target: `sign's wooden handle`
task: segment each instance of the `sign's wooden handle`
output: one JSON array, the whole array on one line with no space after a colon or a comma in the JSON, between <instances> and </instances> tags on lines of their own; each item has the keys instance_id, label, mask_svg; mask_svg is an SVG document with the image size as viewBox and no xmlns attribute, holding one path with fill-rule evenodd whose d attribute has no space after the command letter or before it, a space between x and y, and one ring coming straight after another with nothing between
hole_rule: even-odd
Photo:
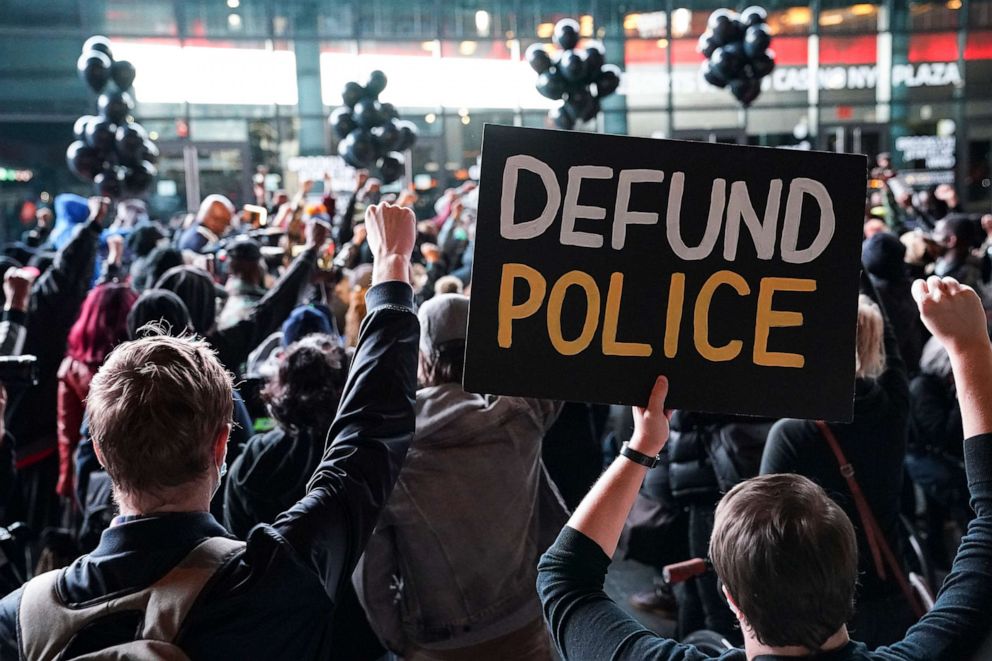
<instances>
[{"instance_id":1,"label":"sign's wooden handle","mask_svg":"<svg viewBox=\"0 0 992 661\"><path fill-rule=\"evenodd\" d=\"M695 577L706 573L709 568L708 562L702 558L693 559L665 566L663 570L663 578L667 584L674 584L681 583Z\"/></svg>"}]
</instances>

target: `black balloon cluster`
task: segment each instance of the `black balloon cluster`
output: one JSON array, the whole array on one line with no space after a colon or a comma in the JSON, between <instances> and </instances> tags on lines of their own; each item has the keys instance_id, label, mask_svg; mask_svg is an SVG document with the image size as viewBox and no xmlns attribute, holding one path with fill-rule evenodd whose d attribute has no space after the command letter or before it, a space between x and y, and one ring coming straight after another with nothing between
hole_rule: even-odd
<instances>
[{"instance_id":1,"label":"black balloon cluster","mask_svg":"<svg viewBox=\"0 0 992 661\"><path fill-rule=\"evenodd\" d=\"M383 72L376 70L371 73L365 86L352 82L347 83L342 93L343 106L332 112L329 121L339 139L338 152L350 166L357 168L369 168L375 165L383 183L390 183L402 177L406 168L403 152L415 144L417 137L416 127L412 122L399 119L399 115L393 104L378 101L378 97L387 85L387 78Z\"/></svg>"},{"instance_id":2,"label":"black balloon cluster","mask_svg":"<svg viewBox=\"0 0 992 661\"><path fill-rule=\"evenodd\" d=\"M770 48L771 34L766 24L767 13L762 7L752 6L738 14L730 10L720 9L713 12L708 19L708 30L700 37L698 49L708 60L702 64L703 76L708 83L721 88L729 87L732 94L744 107L748 107L759 95L761 90L761 79L772 71L775 65L774 53Z\"/></svg>"},{"instance_id":3,"label":"black balloon cluster","mask_svg":"<svg viewBox=\"0 0 992 661\"><path fill-rule=\"evenodd\" d=\"M536 84L537 92L550 99L563 101L548 113L556 127L571 130L577 122L593 120L599 112L601 99L615 92L620 82L620 70L616 65L605 64L605 48L600 42L588 41L583 49L576 49L580 36L578 23L571 19L562 19L554 26L553 43L561 51L553 56L540 44L533 44L526 51L527 62L539 74Z\"/></svg>"},{"instance_id":4,"label":"black balloon cluster","mask_svg":"<svg viewBox=\"0 0 992 661\"><path fill-rule=\"evenodd\" d=\"M156 167L159 151L142 126L132 121L129 116L134 107L131 87L135 77L135 68L129 61L113 59L110 43L104 36L93 36L85 42L77 67L80 77L98 97L98 115L83 115L74 124L75 141L68 147L66 155L68 167L79 177L88 181L93 181L101 195L116 197L123 195L139 195L148 189L157 173Z\"/></svg>"}]
</instances>

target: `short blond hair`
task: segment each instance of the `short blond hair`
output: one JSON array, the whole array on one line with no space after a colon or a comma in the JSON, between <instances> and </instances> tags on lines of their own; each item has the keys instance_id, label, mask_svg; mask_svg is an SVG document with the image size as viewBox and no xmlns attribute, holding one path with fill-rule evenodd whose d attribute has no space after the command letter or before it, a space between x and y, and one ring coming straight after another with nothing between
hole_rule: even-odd
<instances>
[{"instance_id":1,"label":"short blond hair","mask_svg":"<svg viewBox=\"0 0 992 661\"><path fill-rule=\"evenodd\" d=\"M87 401L91 435L101 454L104 465L117 490L125 494L157 494L200 479L212 468L214 442L222 428L231 421L233 408L232 379L207 343L191 337L173 337L157 335L121 344L111 353L92 381Z\"/></svg>"},{"instance_id":2,"label":"short blond hair","mask_svg":"<svg viewBox=\"0 0 992 661\"><path fill-rule=\"evenodd\" d=\"M884 346L884 320L882 312L878 305L865 295L860 295L859 300L857 330L856 375L861 378L874 379L881 375L884 371L886 358Z\"/></svg>"}]
</instances>

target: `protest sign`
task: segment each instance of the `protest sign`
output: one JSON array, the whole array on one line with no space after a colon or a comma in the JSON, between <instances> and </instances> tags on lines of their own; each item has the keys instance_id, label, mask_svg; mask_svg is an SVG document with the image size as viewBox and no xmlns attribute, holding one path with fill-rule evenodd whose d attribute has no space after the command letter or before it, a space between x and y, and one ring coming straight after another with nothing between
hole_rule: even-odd
<instances>
[{"instance_id":1,"label":"protest sign","mask_svg":"<svg viewBox=\"0 0 992 661\"><path fill-rule=\"evenodd\" d=\"M651 139L489 125L485 126L464 385L468 391L565 400L644 405L656 376L664 373L670 380L669 406L689 410L845 421L852 416L860 258L867 166L866 156Z\"/></svg>"}]
</instances>

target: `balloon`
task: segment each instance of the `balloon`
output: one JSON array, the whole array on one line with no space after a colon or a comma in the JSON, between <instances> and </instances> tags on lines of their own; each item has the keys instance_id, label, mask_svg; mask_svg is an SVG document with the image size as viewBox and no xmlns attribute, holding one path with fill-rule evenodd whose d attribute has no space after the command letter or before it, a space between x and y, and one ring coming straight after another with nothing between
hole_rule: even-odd
<instances>
[{"instance_id":1,"label":"balloon","mask_svg":"<svg viewBox=\"0 0 992 661\"><path fill-rule=\"evenodd\" d=\"M338 139L342 139L357 128L357 124L352 115L352 110L347 107L341 107L334 110L329 117L329 121Z\"/></svg>"},{"instance_id":2,"label":"balloon","mask_svg":"<svg viewBox=\"0 0 992 661\"><path fill-rule=\"evenodd\" d=\"M132 85L136 75L135 67L128 61L124 60L114 61L111 67L111 76L120 90L128 90Z\"/></svg>"},{"instance_id":3,"label":"balloon","mask_svg":"<svg viewBox=\"0 0 992 661\"><path fill-rule=\"evenodd\" d=\"M113 91L102 93L98 99L98 109L99 113L114 122L119 123L123 122L134 107L134 102L130 94L126 92L117 90L111 90Z\"/></svg>"},{"instance_id":4,"label":"balloon","mask_svg":"<svg viewBox=\"0 0 992 661\"><path fill-rule=\"evenodd\" d=\"M563 78L548 71L540 74L537 81L536 88L539 93L549 99L556 100L560 99L566 90L566 84Z\"/></svg>"},{"instance_id":5,"label":"balloon","mask_svg":"<svg viewBox=\"0 0 992 661\"><path fill-rule=\"evenodd\" d=\"M729 81L737 77L743 68L746 62L743 52L743 47L738 43L730 43L715 50L710 59L714 69L725 79Z\"/></svg>"},{"instance_id":6,"label":"balloon","mask_svg":"<svg viewBox=\"0 0 992 661\"><path fill-rule=\"evenodd\" d=\"M596 117L600 110L600 105L598 99L587 92L571 96L568 103L572 106L571 111L579 121L589 121Z\"/></svg>"},{"instance_id":7,"label":"balloon","mask_svg":"<svg viewBox=\"0 0 992 661\"><path fill-rule=\"evenodd\" d=\"M602 98L608 96L616 91L619 86L621 70L616 65L608 64L603 66L600 74L595 83L596 87L596 94L597 98Z\"/></svg>"},{"instance_id":8,"label":"balloon","mask_svg":"<svg viewBox=\"0 0 992 661\"><path fill-rule=\"evenodd\" d=\"M88 123L85 130L85 142L99 153L102 153L113 149L115 143L117 126L109 120L104 118L99 117Z\"/></svg>"},{"instance_id":9,"label":"balloon","mask_svg":"<svg viewBox=\"0 0 992 661\"><path fill-rule=\"evenodd\" d=\"M563 50L569 50L574 49L578 42L580 37L579 30L579 25L575 20L566 18L559 20L555 26L552 39L554 44L559 48Z\"/></svg>"},{"instance_id":10,"label":"balloon","mask_svg":"<svg viewBox=\"0 0 992 661\"><path fill-rule=\"evenodd\" d=\"M338 149L339 153L350 166L358 168L366 168L371 164L374 158L374 147L371 136L368 132L357 129L348 134L339 144Z\"/></svg>"},{"instance_id":11,"label":"balloon","mask_svg":"<svg viewBox=\"0 0 992 661\"><path fill-rule=\"evenodd\" d=\"M373 137L377 143L382 146L385 151L393 150L400 140L401 136L401 131L394 121L390 120L377 127L373 128L371 131Z\"/></svg>"},{"instance_id":12,"label":"balloon","mask_svg":"<svg viewBox=\"0 0 992 661\"><path fill-rule=\"evenodd\" d=\"M91 115L84 115L79 117L74 124L73 133L76 140L84 140L87 126L90 122L96 120L98 117Z\"/></svg>"},{"instance_id":13,"label":"balloon","mask_svg":"<svg viewBox=\"0 0 992 661\"><path fill-rule=\"evenodd\" d=\"M586 71L586 61L579 52L570 49L563 54L557 69L563 76L567 80L571 82L577 82L584 79Z\"/></svg>"},{"instance_id":14,"label":"balloon","mask_svg":"<svg viewBox=\"0 0 992 661\"><path fill-rule=\"evenodd\" d=\"M376 97L383 91L387 84L387 76L380 70L375 70L371 72L365 89L369 96Z\"/></svg>"},{"instance_id":15,"label":"balloon","mask_svg":"<svg viewBox=\"0 0 992 661\"><path fill-rule=\"evenodd\" d=\"M100 171L94 178L94 184L101 195L115 198L119 196L121 192L120 180L115 170L111 169Z\"/></svg>"},{"instance_id":16,"label":"balloon","mask_svg":"<svg viewBox=\"0 0 992 661\"><path fill-rule=\"evenodd\" d=\"M353 107L357 102L365 96L365 90L362 86L355 82L347 82L342 92L342 99L344 104L349 107Z\"/></svg>"},{"instance_id":17,"label":"balloon","mask_svg":"<svg viewBox=\"0 0 992 661\"><path fill-rule=\"evenodd\" d=\"M386 102L380 104L380 111L387 120L399 118L399 114L394 105L394 104Z\"/></svg>"},{"instance_id":18,"label":"balloon","mask_svg":"<svg viewBox=\"0 0 992 661\"><path fill-rule=\"evenodd\" d=\"M722 44L718 43L712 32L706 31L699 38L697 45L697 51L707 58L710 57L717 47L721 46Z\"/></svg>"},{"instance_id":19,"label":"balloon","mask_svg":"<svg viewBox=\"0 0 992 661\"><path fill-rule=\"evenodd\" d=\"M107 37L100 35L96 35L90 37L85 41L81 50L85 53L91 51L98 51L104 53L111 61L113 57L109 39Z\"/></svg>"},{"instance_id":20,"label":"balloon","mask_svg":"<svg viewBox=\"0 0 992 661\"><path fill-rule=\"evenodd\" d=\"M735 98L746 108L757 98L760 93L761 87L760 81L756 79L735 79L730 82L730 89Z\"/></svg>"},{"instance_id":21,"label":"balloon","mask_svg":"<svg viewBox=\"0 0 992 661\"><path fill-rule=\"evenodd\" d=\"M744 54L749 58L753 58L758 55L763 54L770 44L771 40L771 34L767 25L763 24L759 24L747 28L743 43Z\"/></svg>"},{"instance_id":22,"label":"balloon","mask_svg":"<svg viewBox=\"0 0 992 661\"><path fill-rule=\"evenodd\" d=\"M587 82L594 82L598 76L602 67L605 62L605 47L600 41L588 41L585 46L585 55L587 71Z\"/></svg>"},{"instance_id":23,"label":"balloon","mask_svg":"<svg viewBox=\"0 0 992 661\"><path fill-rule=\"evenodd\" d=\"M143 143L143 156L145 160L153 164L157 164L160 154L160 152L156 144L149 139Z\"/></svg>"},{"instance_id":24,"label":"balloon","mask_svg":"<svg viewBox=\"0 0 992 661\"><path fill-rule=\"evenodd\" d=\"M100 93L110 79L112 63L108 56L102 52L93 50L84 52L77 61L77 70L81 79L95 92Z\"/></svg>"},{"instance_id":25,"label":"balloon","mask_svg":"<svg viewBox=\"0 0 992 661\"><path fill-rule=\"evenodd\" d=\"M403 120L399 120L394 123L400 131L400 137L397 143L394 147L394 151L402 152L411 148L416 143L418 131L415 124L409 121Z\"/></svg>"},{"instance_id":26,"label":"balloon","mask_svg":"<svg viewBox=\"0 0 992 661\"><path fill-rule=\"evenodd\" d=\"M715 69L711 60L707 60L703 64L702 70L704 79L710 84L720 88L726 87L728 81Z\"/></svg>"},{"instance_id":27,"label":"balloon","mask_svg":"<svg viewBox=\"0 0 992 661\"><path fill-rule=\"evenodd\" d=\"M144 143L147 138L147 134L143 128L138 124L134 123L130 123L118 127L116 133L116 151L122 163L129 165L140 163L142 159L144 150Z\"/></svg>"},{"instance_id":28,"label":"balloon","mask_svg":"<svg viewBox=\"0 0 992 661\"><path fill-rule=\"evenodd\" d=\"M354 118L359 127L369 129L380 124L385 120L380 109L378 101L370 98L363 98L354 105Z\"/></svg>"},{"instance_id":29,"label":"balloon","mask_svg":"<svg viewBox=\"0 0 992 661\"><path fill-rule=\"evenodd\" d=\"M766 10L758 6L752 6L743 10L740 15L740 19L741 23L747 26L753 26L766 23L767 19L767 14Z\"/></svg>"},{"instance_id":30,"label":"balloon","mask_svg":"<svg viewBox=\"0 0 992 661\"><path fill-rule=\"evenodd\" d=\"M775 65L774 59L775 55L774 51L770 49L766 49L763 53L758 54L752 58L751 63L752 70L756 78L761 78L769 74L774 69Z\"/></svg>"},{"instance_id":31,"label":"balloon","mask_svg":"<svg viewBox=\"0 0 992 661\"><path fill-rule=\"evenodd\" d=\"M550 56L542 44L535 43L528 47L525 53L526 60L533 70L539 74L547 71L551 68L552 64Z\"/></svg>"},{"instance_id":32,"label":"balloon","mask_svg":"<svg viewBox=\"0 0 992 661\"><path fill-rule=\"evenodd\" d=\"M739 40L743 32L744 26L738 21L736 13L721 9L712 13L708 22L708 28L712 33L717 41L722 44L727 44Z\"/></svg>"},{"instance_id":33,"label":"balloon","mask_svg":"<svg viewBox=\"0 0 992 661\"><path fill-rule=\"evenodd\" d=\"M378 166L382 182L388 184L400 179L405 173L405 159L402 153L395 152L391 152L380 160Z\"/></svg>"},{"instance_id":34,"label":"balloon","mask_svg":"<svg viewBox=\"0 0 992 661\"><path fill-rule=\"evenodd\" d=\"M131 168L128 168L124 175L122 183L125 190L133 194L139 194L145 191L151 184L154 178L157 174L157 169L154 164L144 161Z\"/></svg>"},{"instance_id":35,"label":"balloon","mask_svg":"<svg viewBox=\"0 0 992 661\"><path fill-rule=\"evenodd\" d=\"M100 170L102 166L102 162L96 150L88 146L83 142L78 140L70 144L66 152L66 161L69 168L72 172L81 178L91 180Z\"/></svg>"},{"instance_id":36,"label":"balloon","mask_svg":"<svg viewBox=\"0 0 992 661\"><path fill-rule=\"evenodd\" d=\"M575 124L575 118L565 109L564 105L555 108L550 111L549 115L552 121L557 128L562 129L569 130L573 128Z\"/></svg>"}]
</instances>

